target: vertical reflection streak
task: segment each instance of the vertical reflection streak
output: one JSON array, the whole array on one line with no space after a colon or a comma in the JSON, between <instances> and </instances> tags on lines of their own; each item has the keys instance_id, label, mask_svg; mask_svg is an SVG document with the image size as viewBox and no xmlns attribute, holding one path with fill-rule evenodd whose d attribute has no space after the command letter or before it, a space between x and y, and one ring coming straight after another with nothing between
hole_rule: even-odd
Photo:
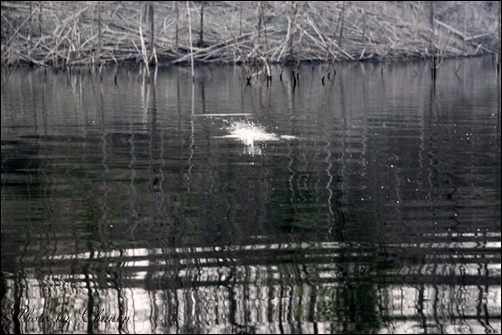
<instances>
[{"instance_id":1,"label":"vertical reflection streak","mask_svg":"<svg viewBox=\"0 0 502 335\"><path fill-rule=\"evenodd\" d=\"M156 298L156 290L149 290L148 293L148 298L150 314L149 313L148 319L150 323L150 328L152 332L152 333L156 333L159 329L158 328L158 324L157 324L159 319L158 316L158 312Z\"/></svg>"},{"instance_id":2,"label":"vertical reflection streak","mask_svg":"<svg viewBox=\"0 0 502 335\"><path fill-rule=\"evenodd\" d=\"M101 147L102 153L101 164L103 168L102 179L103 193L101 197L102 201L101 206L101 219L98 225L98 233L101 241L105 242L107 240L102 236L103 232L103 225L107 226L109 206L108 205L108 196L110 189L107 178L110 171L108 164L109 157L108 150L108 139L107 141L108 131L106 121L106 117L105 113L106 111L104 103L104 95L103 88L101 80L98 80L98 100L97 98L99 112L101 116Z\"/></svg>"},{"instance_id":3,"label":"vertical reflection streak","mask_svg":"<svg viewBox=\"0 0 502 335\"><path fill-rule=\"evenodd\" d=\"M112 271L113 284L116 291L116 296L119 315L118 332L122 333L127 331L127 327L124 327L124 323L123 320L126 315L127 297L125 294L122 283L122 279L124 275L119 269L122 269L123 262L119 261L115 265L116 270ZM125 254L123 249L119 249L119 259L124 258Z\"/></svg>"},{"instance_id":4,"label":"vertical reflection streak","mask_svg":"<svg viewBox=\"0 0 502 335\"><path fill-rule=\"evenodd\" d=\"M324 142L327 143L323 146L325 150L326 154L325 160L326 166L326 175L328 176L328 180L325 186L326 191L327 189L328 195L327 204L331 219L335 218L334 217L334 213L332 207L332 199L333 195L332 186L333 176L331 172L333 164L331 158L332 154L330 149L331 145L329 138Z\"/></svg>"},{"instance_id":5,"label":"vertical reflection streak","mask_svg":"<svg viewBox=\"0 0 502 335\"><path fill-rule=\"evenodd\" d=\"M139 223L135 220L138 216L136 208L136 202L138 198L135 181L136 177L136 172L135 168L136 164L135 141L135 137L133 125L133 121L131 119L129 122L129 130L128 134L129 136L127 141L129 145L129 152L130 160L127 166L130 170L130 179L129 184L130 192L130 201L129 206L130 212L130 216L133 222L131 222L131 226L128 231L132 234Z\"/></svg>"}]
</instances>

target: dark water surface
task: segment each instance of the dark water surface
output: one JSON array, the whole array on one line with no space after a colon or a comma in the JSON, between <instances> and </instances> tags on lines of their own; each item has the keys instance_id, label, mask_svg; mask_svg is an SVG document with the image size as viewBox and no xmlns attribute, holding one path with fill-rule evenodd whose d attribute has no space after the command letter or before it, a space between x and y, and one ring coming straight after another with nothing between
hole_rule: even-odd
<instances>
[{"instance_id":1,"label":"dark water surface","mask_svg":"<svg viewBox=\"0 0 502 335\"><path fill-rule=\"evenodd\" d=\"M1 205L2 331L14 333L374 333L501 333L501 151L500 86L490 58L466 60L455 75L461 60L448 61L440 68L435 89L426 63L391 65L359 64L339 65L336 77L321 83L322 67L304 65L296 87L288 71L281 82L276 74L270 88L261 79L246 87L239 67L198 67L193 91L189 68L165 68L146 80L136 70L118 69L105 71L102 82L95 74L56 73L25 69L1 74Z\"/></svg>"}]
</instances>

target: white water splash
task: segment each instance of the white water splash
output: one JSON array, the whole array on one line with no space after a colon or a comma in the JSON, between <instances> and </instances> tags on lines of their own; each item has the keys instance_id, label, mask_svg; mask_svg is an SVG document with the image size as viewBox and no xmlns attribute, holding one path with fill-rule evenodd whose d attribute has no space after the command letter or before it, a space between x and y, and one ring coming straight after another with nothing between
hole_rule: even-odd
<instances>
[{"instance_id":1,"label":"white water splash","mask_svg":"<svg viewBox=\"0 0 502 335\"><path fill-rule=\"evenodd\" d=\"M290 140L297 137L290 135L282 135L282 136L272 133L267 132L265 128L252 122L240 121L234 121L229 123L229 126L224 129L229 131L230 135L221 136L221 138L233 138L241 141L245 145L244 152L245 154L256 155L262 154L262 150L259 143L284 140Z\"/></svg>"}]
</instances>

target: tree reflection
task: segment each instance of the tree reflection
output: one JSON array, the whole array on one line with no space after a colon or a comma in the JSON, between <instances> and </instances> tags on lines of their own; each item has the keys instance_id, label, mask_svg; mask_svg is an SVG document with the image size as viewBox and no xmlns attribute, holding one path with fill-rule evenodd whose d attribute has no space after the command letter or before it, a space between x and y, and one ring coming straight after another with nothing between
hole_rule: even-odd
<instances>
[{"instance_id":1,"label":"tree reflection","mask_svg":"<svg viewBox=\"0 0 502 335\"><path fill-rule=\"evenodd\" d=\"M500 154L492 116L497 100L485 92L480 99L477 89L484 81L460 88L438 78L433 93L430 81L420 70L388 67L383 71L370 64L337 68L337 75L330 87L303 85L320 71L307 71L293 91L272 86L239 87L239 74L214 70L210 86L201 77L194 87L187 69L166 69L164 73L143 78L123 72L103 83L85 76L62 78L65 74L47 75L45 85L30 84L32 106L21 107L16 119L2 112L2 168L2 328L7 333L45 332L282 333L461 332L499 331L500 309L500 164L493 163ZM261 154L247 155L242 144L229 136L228 125L246 118L262 126L260 136L273 136L260 144ZM2 108L12 108L27 82L11 73L11 86L2 85ZM449 95L463 99L482 109L450 105ZM484 67L474 62L472 77ZM32 311L28 318L24 305Z\"/></svg>"}]
</instances>

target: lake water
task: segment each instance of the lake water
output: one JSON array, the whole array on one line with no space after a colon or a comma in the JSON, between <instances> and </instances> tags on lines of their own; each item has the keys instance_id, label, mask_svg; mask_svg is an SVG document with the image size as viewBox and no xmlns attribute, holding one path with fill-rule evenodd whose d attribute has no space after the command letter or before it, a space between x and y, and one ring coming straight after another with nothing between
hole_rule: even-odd
<instances>
[{"instance_id":1,"label":"lake water","mask_svg":"<svg viewBox=\"0 0 502 335\"><path fill-rule=\"evenodd\" d=\"M95 73L55 73L38 69L1 70L1 205L2 331L12 333L491 333L501 333L501 139L500 80L489 57L444 62L433 84L428 63L392 64L338 64L336 76L321 82L323 71L321 65L302 65L296 86L288 69L280 82L277 67L270 86L259 76L247 87L239 66L198 66L193 87L189 67L161 68L149 78L132 69L105 70L101 81Z\"/></svg>"}]
</instances>

